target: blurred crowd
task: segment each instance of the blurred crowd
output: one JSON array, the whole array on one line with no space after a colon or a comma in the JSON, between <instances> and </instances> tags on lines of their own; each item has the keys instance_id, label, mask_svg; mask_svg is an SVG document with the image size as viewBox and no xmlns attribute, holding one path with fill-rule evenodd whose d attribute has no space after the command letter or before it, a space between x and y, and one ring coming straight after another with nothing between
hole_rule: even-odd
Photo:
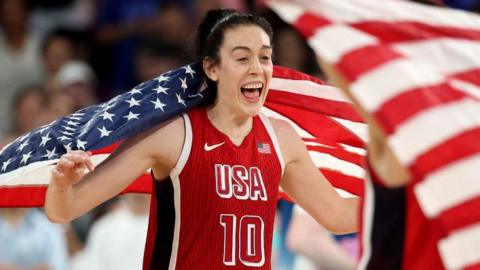
<instances>
[{"instance_id":1,"label":"blurred crowd","mask_svg":"<svg viewBox=\"0 0 480 270\"><path fill-rule=\"evenodd\" d=\"M36 0L0 0L0 148L22 134L81 108L106 100L166 71L192 61L193 39L197 23L209 9L224 7L260 14L270 21L275 31L274 44L274 60L276 64L296 69L322 78L313 53L298 34L267 9L263 1L254 0ZM130 194L116 198L69 224L59 226L49 223L41 209L0 209L0 270L43 269L141 269L148 219L149 195ZM358 253L358 240L354 234L343 238L333 237L300 210L294 210L291 204L282 201L279 206L273 263L275 269L352 269ZM478 1L453 1L465 9L479 8ZM295 256L291 249L307 257ZM436 3L440 1L419 1Z\"/></svg>"}]
</instances>

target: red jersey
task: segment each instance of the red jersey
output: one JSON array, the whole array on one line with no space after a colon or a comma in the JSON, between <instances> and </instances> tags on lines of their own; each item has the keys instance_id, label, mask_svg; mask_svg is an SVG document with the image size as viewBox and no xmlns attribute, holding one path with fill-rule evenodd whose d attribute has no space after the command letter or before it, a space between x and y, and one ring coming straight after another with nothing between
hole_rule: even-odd
<instances>
[{"instance_id":1,"label":"red jersey","mask_svg":"<svg viewBox=\"0 0 480 270\"><path fill-rule=\"evenodd\" d=\"M144 263L144 269L271 269L271 246L275 213L279 184L283 170L283 160L276 137L268 118L261 116L254 117L252 129L239 147L233 144L229 138L214 127L209 120L205 108L200 108L183 115L186 133L184 145L179 161L170 174L170 179L165 181L155 181L155 189L152 204Z\"/></svg>"}]
</instances>

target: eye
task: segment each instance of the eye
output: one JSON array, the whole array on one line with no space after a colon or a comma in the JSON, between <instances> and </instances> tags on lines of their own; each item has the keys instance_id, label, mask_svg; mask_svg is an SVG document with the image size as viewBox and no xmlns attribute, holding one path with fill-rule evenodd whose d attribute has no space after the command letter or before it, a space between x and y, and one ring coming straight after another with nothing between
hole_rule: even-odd
<instances>
[{"instance_id":1,"label":"eye","mask_svg":"<svg viewBox=\"0 0 480 270\"><path fill-rule=\"evenodd\" d=\"M262 60L266 61L270 61L271 59L271 57L267 55L266 56L262 56Z\"/></svg>"},{"instance_id":2,"label":"eye","mask_svg":"<svg viewBox=\"0 0 480 270\"><path fill-rule=\"evenodd\" d=\"M242 58L238 58L237 61L242 62L247 62L248 60L248 58L246 57L240 57Z\"/></svg>"}]
</instances>

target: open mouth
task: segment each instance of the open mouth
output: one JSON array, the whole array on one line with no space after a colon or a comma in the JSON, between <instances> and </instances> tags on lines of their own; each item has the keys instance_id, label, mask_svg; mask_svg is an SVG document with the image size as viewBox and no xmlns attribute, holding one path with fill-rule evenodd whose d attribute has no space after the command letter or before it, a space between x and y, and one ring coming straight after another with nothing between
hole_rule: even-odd
<instances>
[{"instance_id":1,"label":"open mouth","mask_svg":"<svg viewBox=\"0 0 480 270\"><path fill-rule=\"evenodd\" d=\"M259 101L263 88L263 82L253 82L245 84L241 87L241 91L246 100L249 102L255 103Z\"/></svg>"}]
</instances>

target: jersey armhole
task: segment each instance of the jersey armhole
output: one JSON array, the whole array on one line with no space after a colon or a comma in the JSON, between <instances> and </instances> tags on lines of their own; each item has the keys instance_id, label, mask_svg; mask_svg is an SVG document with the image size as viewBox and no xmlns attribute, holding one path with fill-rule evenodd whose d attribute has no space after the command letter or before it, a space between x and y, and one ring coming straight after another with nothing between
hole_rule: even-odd
<instances>
[{"instance_id":1,"label":"jersey armhole","mask_svg":"<svg viewBox=\"0 0 480 270\"><path fill-rule=\"evenodd\" d=\"M191 151L192 143L192 129L190 120L188 116L185 112L182 116L182 117L184 121L185 133L185 137L181 153L176 165L175 166L170 173L170 176L172 180L177 179L184 167L188 160Z\"/></svg>"},{"instance_id":2,"label":"jersey armhole","mask_svg":"<svg viewBox=\"0 0 480 270\"><path fill-rule=\"evenodd\" d=\"M272 142L281 166L281 176L283 177L284 172L285 168L285 162L280 146L279 142L273 127L270 120L268 119L269 118L261 113L260 112L259 116L265 127L266 128Z\"/></svg>"}]
</instances>

